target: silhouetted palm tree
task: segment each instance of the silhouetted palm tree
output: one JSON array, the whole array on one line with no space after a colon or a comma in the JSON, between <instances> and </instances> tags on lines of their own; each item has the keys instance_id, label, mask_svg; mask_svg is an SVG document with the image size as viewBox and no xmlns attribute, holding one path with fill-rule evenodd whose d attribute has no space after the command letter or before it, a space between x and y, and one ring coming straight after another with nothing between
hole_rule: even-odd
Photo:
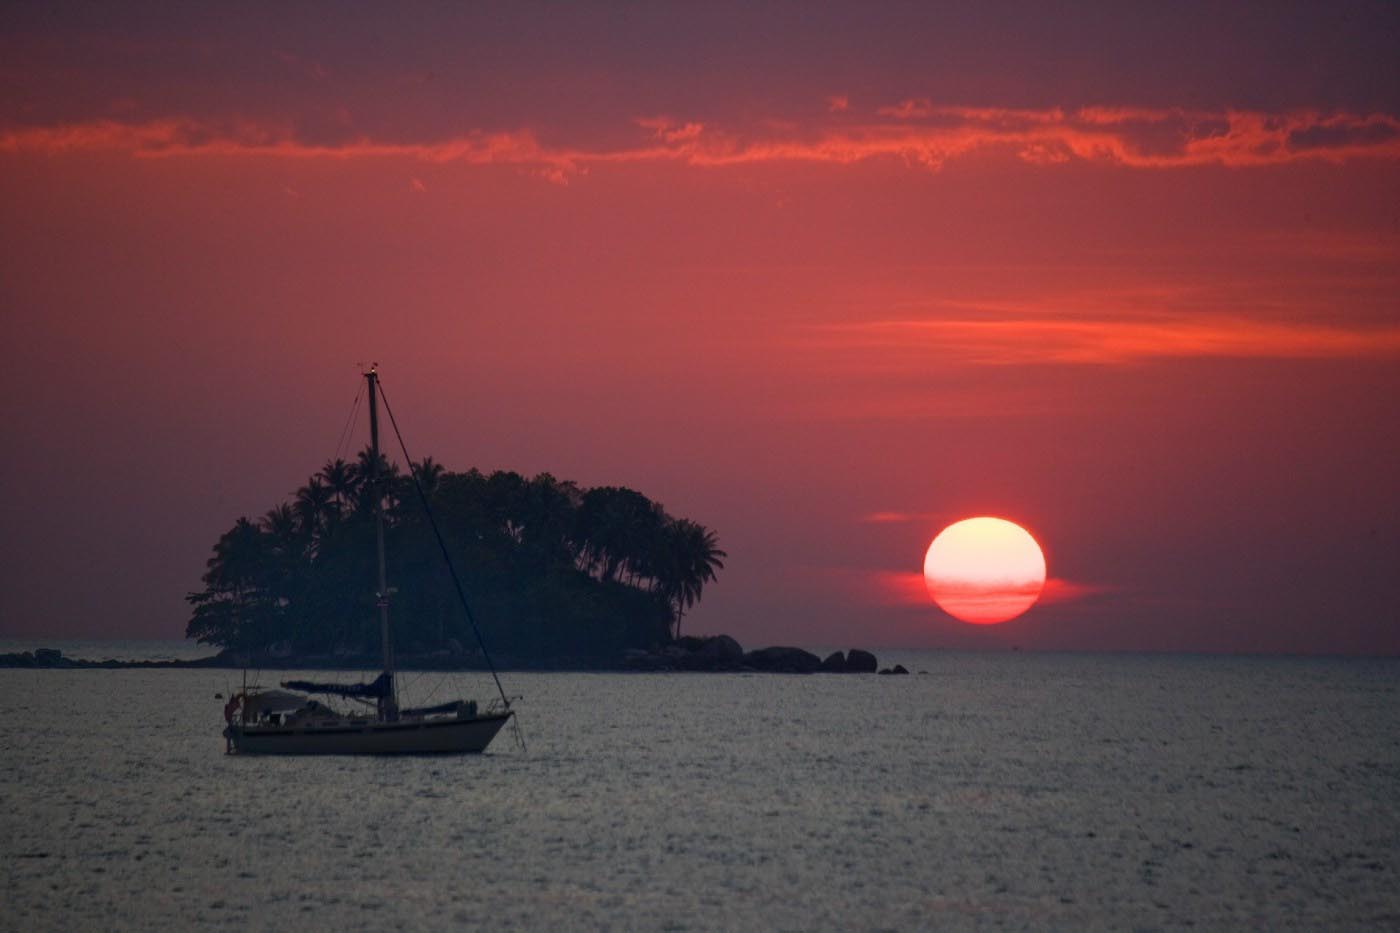
<instances>
[{"instance_id":1,"label":"silhouetted palm tree","mask_svg":"<svg viewBox=\"0 0 1400 933\"><path fill-rule=\"evenodd\" d=\"M201 642L228 647L255 647L264 644L275 627L275 607L270 584L275 573L271 556L271 536L246 518L241 518L217 542L202 579L206 586L205 591L187 594L186 600L195 608L185 634Z\"/></svg>"},{"instance_id":2,"label":"silhouetted palm tree","mask_svg":"<svg viewBox=\"0 0 1400 933\"><path fill-rule=\"evenodd\" d=\"M399 473L397 467L389 462L381 451L376 471L373 454L367 446L357 454L355 471L358 478L356 508L367 514L373 513L376 501L391 500L385 504L386 510L392 508L392 497L394 490L394 481ZM371 477L377 477L377 488L372 488Z\"/></svg>"},{"instance_id":3,"label":"silhouetted palm tree","mask_svg":"<svg viewBox=\"0 0 1400 933\"><path fill-rule=\"evenodd\" d=\"M582 496L574 483L557 481L550 473L540 473L520 488L517 506L517 520L521 526L521 542L532 560L541 566L560 560L572 562L574 557L571 545L575 513Z\"/></svg>"},{"instance_id":4,"label":"silhouetted palm tree","mask_svg":"<svg viewBox=\"0 0 1400 933\"><path fill-rule=\"evenodd\" d=\"M334 493L316 476L312 476L307 483L296 491L294 506L303 528L314 532L320 530L333 515L339 516L339 508L334 499Z\"/></svg>"},{"instance_id":5,"label":"silhouetted palm tree","mask_svg":"<svg viewBox=\"0 0 1400 933\"><path fill-rule=\"evenodd\" d=\"M717 546L717 534L697 523L684 518L668 523L665 531L666 545L664 549L667 561L661 586L662 591L672 604L675 614L675 637L680 638L680 625L683 613L700 600L705 584L716 579L716 571L724 566L722 559L729 555Z\"/></svg>"},{"instance_id":6,"label":"silhouetted palm tree","mask_svg":"<svg viewBox=\"0 0 1400 933\"><path fill-rule=\"evenodd\" d=\"M597 572L602 582L611 582L624 573L635 579L643 573L648 561L648 556L657 546L665 515L659 506L636 491L622 487L595 487L584 494L578 510L578 522L575 537L584 555L583 561L589 572Z\"/></svg>"},{"instance_id":7,"label":"silhouetted palm tree","mask_svg":"<svg viewBox=\"0 0 1400 933\"><path fill-rule=\"evenodd\" d=\"M487 512L492 523L518 544L523 540L525 522L523 518L526 481L519 473L512 471L497 471L486 478L484 488Z\"/></svg>"},{"instance_id":8,"label":"silhouetted palm tree","mask_svg":"<svg viewBox=\"0 0 1400 933\"><path fill-rule=\"evenodd\" d=\"M446 471L442 465L434 461L432 457L424 457L419 463L412 465L412 471L418 482L425 496L431 497Z\"/></svg>"},{"instance_id":9,"label":"silhouetted palm tree","mask_svg":"<svg viewBox=\"0 0 1400 933\"><path fill-rule=\"evenodd\" d=\"M279 543L289 543L299 537L303 528L300 517L292 506L286 503L282 503L275 506L264 515L260 522L261 528Z\"/></svg>"},{"instance_id":10,"label":"silhouetted palm tree","mask_svg":"<svg viewBox=\"0 0 1400 933\"><path fill-rule=\"evenodd\" d=\"M354 499L359 481L359 477L355 466L340 458L326 462L320 472L320 476L332 493L342 514Z\"/></svg>"},{"instance_id":11,"label":"silhouetted palm tree","mask_svg":"<svg viewBox=\"0 0 1400 933\"><path fill-rule=\"evenodd\" d=\"M241 595L259 586L265 566L266 543L265 532L245 517L238 519L233 528L219 539L214 548L214 554L206 563L205 582L227 589L236 595Z\"/></svg>"}]
</instances>

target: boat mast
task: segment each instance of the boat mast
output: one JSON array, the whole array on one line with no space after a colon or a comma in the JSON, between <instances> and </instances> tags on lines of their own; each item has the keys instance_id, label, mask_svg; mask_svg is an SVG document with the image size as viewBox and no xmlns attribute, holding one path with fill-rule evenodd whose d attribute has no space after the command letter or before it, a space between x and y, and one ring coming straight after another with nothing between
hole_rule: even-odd
<instances>
[{"instance_id":1,"label":"boat mast","mask_svg":"<svg viewBox=\"0 0 1400 933\"><path fill-rule=\"evenodd\" d=\"M377 602L380 618L384 675L388 678L388 694L379 699L380 720L393 721L397 719L398 709L388 612L389 596L387 582L383 512L383 490L380 485L381 479L377 405L377 368L373 363L367 373L371 444L371 457L369 483L374 500L378 570Z\"/></svg>"}]
</instances>

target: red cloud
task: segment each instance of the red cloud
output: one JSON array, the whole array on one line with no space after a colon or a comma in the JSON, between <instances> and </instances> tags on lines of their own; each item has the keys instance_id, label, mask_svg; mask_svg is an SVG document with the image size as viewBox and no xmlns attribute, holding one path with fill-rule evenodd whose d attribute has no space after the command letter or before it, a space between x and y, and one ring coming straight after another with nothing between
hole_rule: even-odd
<instances>
[{"instance_id":1,"label":"red cloud","mask_svg":"<svg viewBox=\"0 0 1400 933\"><path fill-rule=\"evenodd\" d=\"M700 167L795 161L850 164L885 158L935 170L951 159L983 152L1006 152L1035 165L1092 160L1136 168L1164 169L1206 165L1249 167L1313 160L1340 162L1361 158L1400 159L1400 119L1390 115L1304 111L1276 114L1248 111L1197 112L1174 109L1088 108L1076 111L935 107L927 101L908 101L876 111L889 121L855 126L799 126L772 121L744 134L668 118L637 120L651 134L645 145L604 149L542 145L530 131L478 133L436 141L401 141L361 138L331 142L310 142L283 125L167 118L138 124L111 120L53 126L13 127L0 133L0 152L52 154L106 149L143 157L215 155L305 159L411 159L441 163L517 165L556 179L585 170L589 164L668 161Z\"/></svg>"},{"instance_id":2,"label":"red cloud","mask_svg":"<svg viewBox=\"0 0 1400 933\"><path fill-rule=\"evenodd\" d=\"M873 571L862 574L851 572L844 574L863 597L878 605L930 607L934 605L926 587L924 575L920 572ZM1037 601L1037 605L1052 605L1073 602L1114 591L1113 587L1051 577L1046 579Z\"/></svg>"},{"instance_id":3,"label":"red cloud","mask_svg":"<svg viewBox=\"0 0 1400 933\"><path fill-rule=\"evenodd\" d=\"M895 511L877 511L861 517L860 521L865 523L882 524L907 523L918 519L917 514Z\"/></svg>"},{"instance_id":4,"label":"red cloud","mask_svg":"<svg viewBox=\"0 0 1400 933\"><path fill-rule=\"evenodd\" d=\"M675 144L686 143L698 137L704 129L703 124L694 122L679 124L668 117L661 116L652 118L640 118L635 121L638 125L651 130L654 137L666 143Z\"/></svg>"},{"instance_id":5,"label":"red cloud","mask_svg":"<svg viewBox=\"0 0 1400 933\"><path fill-rule=\"evenodd\" d=\"M1044 605L1050 605L1076 601L1107 593L1114 592L1116 588L1098 584L1080 583L1053 577L1047 579L1037 602Z\"/></svg>"},{"instance_id":6,"label":"red cloud","mask_svg":"<svg viewBox=\"0 0 1400 933\"><path fill-rule=\"evenodd\" d=\"M868 598L877 605L900 606L933 606L922 572L873 571L858 580L858 584Z\"/></svg>"},{"instance_id":7,"label":"red cloud","mask_svg":"<svg viewBox=\"0 0 1400 933\"><path fill-rule=\"evenodd\" d=\"M824 326L813 343L819 348L840 351L878 351L884 354L905 354L921 360L937 356L972 365L1015 365L1037 363L1086 364L1125 364L1153 358L1215 357L1248 358L1386 358L1400 355L1400 326L1358 327L1262 320L1232 314L1156 314L1115 319L1053 319L1030 314L975 318L892 320Z\"/></svg>"},{"instance_id":8,"label":"red cloud","mask_svg":"<svg viewBox=\"0 0 1400 933\"><path fill-rule=\"evenodd\" d=\"M900 120L905 120L926 117L935 112L931 102L926 99L917 100L907 99L896 105L881 107L877 109L877 114Z\"/></svg>"}]
</instances>

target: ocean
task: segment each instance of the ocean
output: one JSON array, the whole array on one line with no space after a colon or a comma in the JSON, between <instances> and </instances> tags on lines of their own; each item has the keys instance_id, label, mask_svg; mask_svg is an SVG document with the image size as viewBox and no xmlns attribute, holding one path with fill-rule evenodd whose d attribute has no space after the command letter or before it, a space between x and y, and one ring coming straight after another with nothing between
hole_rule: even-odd
<instances>
[{"instance_id":1,"label":"ocean","mask_svg":"<svg viewBox=\"0 0 1400 933\"><path fill-rule=\"evenodd\" d=\"M237 686L239 672L217 670L0 670L0 928L11 930L206 928L329 930L415 928L712 930L939 929L1400 929L1400 661L1190 656L883 652L879 660L917 672L906 677L862 675L503 673L517 704L526 750L504 731L485 755L447 758L257 758L224 755L220 694ZM404 675L417 700L490 695L489 677L433 673ZM55 645L84 657L180 656L189 646ZM288 675L261 671L264 686Z\"/></svg>"}]
</instances>

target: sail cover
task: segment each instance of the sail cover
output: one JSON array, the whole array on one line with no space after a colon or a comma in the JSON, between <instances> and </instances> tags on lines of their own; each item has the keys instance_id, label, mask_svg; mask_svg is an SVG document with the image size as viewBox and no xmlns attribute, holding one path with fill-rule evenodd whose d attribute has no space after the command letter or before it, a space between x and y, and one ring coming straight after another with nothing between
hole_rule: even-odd
<instances>
[{"instance_id":1,"label":"sail cover","mask_svg":"<svg viewBox=\"0 0 1400 933\"><path fill-rule=\"evenodd\" d=\"M382 698L390 696L392 692L392 676L386 671L373 681L368 683L350 684L321 683L297 680L282 682L281 687L311 693L319 693L349 697Z\"/></svg>"}]
</instances>

